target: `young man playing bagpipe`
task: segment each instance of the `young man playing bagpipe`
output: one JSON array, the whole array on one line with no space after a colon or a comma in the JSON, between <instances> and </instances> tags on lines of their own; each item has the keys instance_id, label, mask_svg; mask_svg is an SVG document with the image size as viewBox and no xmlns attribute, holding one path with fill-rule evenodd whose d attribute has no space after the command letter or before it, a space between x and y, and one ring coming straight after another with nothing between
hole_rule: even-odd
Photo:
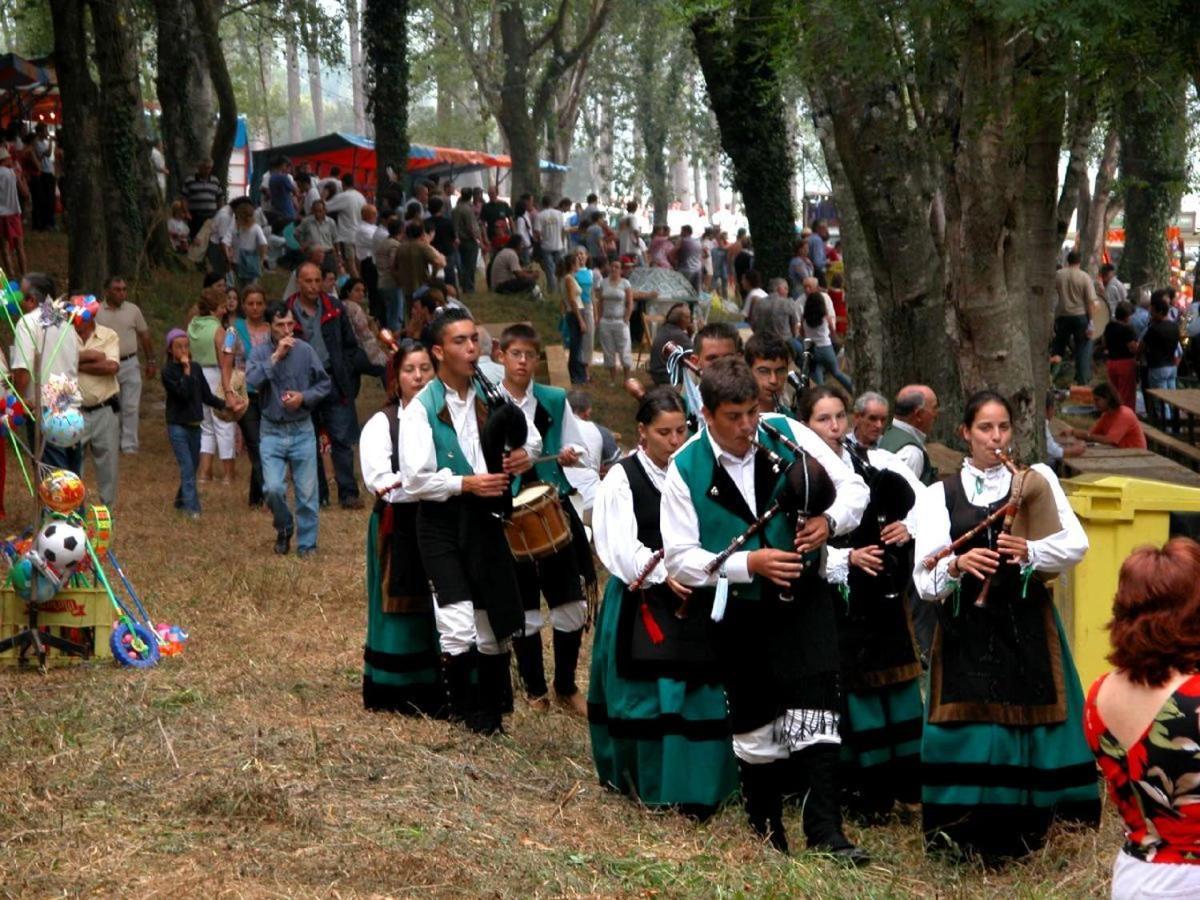
<instances>
[{"instance_id":1,"label":"young man playing bagpipe","mask_svg":"<svg viewBox=\"0 0 1200 900\"><path fill-rule=\"evenodd\" d=\"M764 426L758 418L758 384L742 358L716 360L704 370L700 386L705 428L672 458L662 494L661 527L668 575L694 589L687 615L710 615L721 624L715 630L727 695L734 753L738 760L750 825L777 849L788 851L781 810L784 794L799 789L804 796L804 832L809 846L861 865L868 857L843 834L836 778L839 737L839 657L831 588L821 579L822 549L827 538L854 530L869 499L866 484L809 429L778 416Z\"/></svg>"}]
</instances>

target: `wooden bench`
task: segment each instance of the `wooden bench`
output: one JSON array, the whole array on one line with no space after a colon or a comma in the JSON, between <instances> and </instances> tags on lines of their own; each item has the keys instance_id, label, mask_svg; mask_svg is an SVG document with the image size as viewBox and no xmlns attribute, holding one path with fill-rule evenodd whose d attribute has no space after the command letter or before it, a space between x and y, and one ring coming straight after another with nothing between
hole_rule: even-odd
<instances>
[{"instance_id":1,"label":"wooden bench","mask_svg":"<svg viewBox=\"0 0 1200 900\"><path fill-rule=\"evenodd\" d=\"M1142 422L1142 430L1149 444L1153 444L1164 451L1165 455L1177 457L1193 468L1200 466L1200 449L1186 441L1168 434L1144 422Z\"/></svg>"},{"instance_id":2,"label":"wooden bench","mask_svg":"<svg viewBox=\"0 0 1200 900\"><path fill-rule=\"evenodd\" d=\"M546 362L550 384L570 390L571 386L569 374L567 350L560 344L546 346L545 351Z\"/></svg>"}]
</instances>

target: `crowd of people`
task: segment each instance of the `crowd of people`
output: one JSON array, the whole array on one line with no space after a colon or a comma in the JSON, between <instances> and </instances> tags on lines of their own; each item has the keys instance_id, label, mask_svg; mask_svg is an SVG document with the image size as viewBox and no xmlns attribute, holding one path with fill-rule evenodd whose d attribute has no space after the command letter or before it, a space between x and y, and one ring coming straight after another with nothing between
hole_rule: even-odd
<instances>
[{"instance_id":1,"label":"crowd of people","mask_svg":"<svg viewBox=\"0 0 1200 900\"><path fill-rule=\"evenodd\" d=\"M703 819L739 795L754 833L783 853L791 848L784 811L798 800L805 845L853 866L871 858L845 834L844 815L869 825L918 811L927 847L1004 862L1038 849L1056 820L1094 827L1100 815L1097 759L1130 832L1115 869L1114 894L1133 897L1155 885L1194 889L1196 877L1158 865L1195 859L1188 829L1195 765L1144 729L1149 716L1174 741L1194 740L1195 637L1180 617L1194 606L1200 551L1188 541L1136 553L1123 567L1112 627L1115 672L1084 695L1046 582L1080 563L1089 542L1050 466L1011 466L1014 412L1008 398L984 389L969 397L956 434L968 451L959 471L938 475L926 444L940 411L931 387L911 384L889 399L842 372L838 343L846 331L840 257L822 221L800 236L788 271L767 279L754 265L749 236L643 234L633 205L613 229L593 196L575 213L570 199L520 197L512 208L492 192L419 184L411 197L384 190L370 203L349 174L321 179L276 159L257 198L226 198L203 164L174 205L205 281L192 309L166 335L160 373L151 334L122 277L109 278L94 322L45 323L38 305L57 294L51 278L28 271L9 372L23 396L56 373L78 380L86 431L77 447L47 447L46 462L79 471L89 450L105 504L116 504L119 455L137 453L142 377L162 377L168 435L181 474L174 505L188 518L201 515L199 481L234 478L239 442L251 462L247 503L271 510L277 554L318 552L320 509L331 502L327 458L343 509L364 508L355 462L374 501L366 533L367 620L362 697L367 708L450 718L482 736L500 733L516 703L586 718L599 782L643 804ZM1152 384L1165 384L1160 350L1179 365L1181 327L1167 292L1133 307L1103 271L1108 382L1094 388L1100 422L1050 441L1065 456L1085 440L1129 446L1138 441L1136 360L1144 359ZM696 322L693 304L673 304L650 345L648 389L638 381L635 448L623 455L609 431L593 421L587 393L596 334L612 382L634 375L628 326L640 297L626 276L637 266L673 266L696 288L734 296L752 338L727 321ZM555 297L561 306L573 391L534 379L547 337L524 323L488 335L466 306L481 265L492 293ZM1095 286L1070 257L1060 276L1054 351L1075 350L1076 378L1089 384ZM1017 534L1000 525L1010 503L1029 494L1045 527ZM388 402L360 428L357 401L364 378L381 378ZM293 271L283 295L269 297L261 278L276 259ZM590 640L590 672L584 689L577 668Z\"/></svg>"}]
</instances>

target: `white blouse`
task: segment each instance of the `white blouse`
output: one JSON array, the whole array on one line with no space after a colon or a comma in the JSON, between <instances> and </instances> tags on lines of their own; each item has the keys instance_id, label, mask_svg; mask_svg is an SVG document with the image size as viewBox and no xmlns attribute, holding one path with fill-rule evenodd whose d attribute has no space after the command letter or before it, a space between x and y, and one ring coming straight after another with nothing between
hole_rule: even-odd
<instances>
[{"instance_id":1,"label":"white blouse","mask_svg":"<svg viewBox=\"0 0 1200 900\"><path fill-rule=\"evenodd\" d=\"M895 453L879 448L867 448L867 462L879 471L884 469L896 472L904 477L916 495L916 500L903 522L910 535L916 537L918 520L917 511L920 497L926 486L920 482L907 465ZM825 578L832 584L839 585L848 583L850 563L849 559L852 548L840 548L829 546L825 563ZM841 459L849 466L853 466L849 450L843 449L840 452Z\"/></svg>"},{"instance_id":2,"label":"white blouse","mask_svg":"<svg viewBox=\"0 0 1200 900\"><path fill-rule=\"evenodd\" d=\"M373 415L363 427L359 439L359 454L363 480L372 494L379 497L379 491L391 487L401 480L400 472L392 468L392 443L391 428L386 413L381 410ZM418 498L410 494L402 487L394 487L383 496L388 503L414 503ZM402 458L404 427L399 428L400 443L398 458Z\"/></svg>"},{"instance_id":3,"label":"white blouse","mask_svg":"<svg viewBox=\"0 0 1200 900\"><path fill-rule=\"evenodd\" d=\"M632 491L623 465L613 465L599 486L593 507L592 522L595 549L603 565L612 575L628 585L639 576L655 552L637 539L638 528ZM668 472L656 466L645 452L640 448L633 454L651 482L661 492ZM660 584L667 579L666 567L660 563L651 572L645 580L646 585Z\"/></svg>"},{"instance_id":4,"label":"white blouse","mask_svg":"<svg viewBox=\"0 0 1200 900\"><path fill-rule=\"evenodd\" d=\"M950 522L943 483L935 483L922 492L916 504L917 519L920 523L915 542L914 584L922 599L939 602L950 593L955 583L947 574L953 555L942 559L932 571L926 571L922 561L951 543ZM1072 567L1082 559L1089 547L1088 538L1070 505L1055 474L1045 464L1035 464L1032 468L1044 476L1050 486L1062 529L1044 539L1028 541L1029 565L1039 572L1057 573ZM995 503L1008 495L1012 475L1002 464L981 471L966 458L959 476L967 497L973 505L982 507Z\"/></svg>"}]
</instances>

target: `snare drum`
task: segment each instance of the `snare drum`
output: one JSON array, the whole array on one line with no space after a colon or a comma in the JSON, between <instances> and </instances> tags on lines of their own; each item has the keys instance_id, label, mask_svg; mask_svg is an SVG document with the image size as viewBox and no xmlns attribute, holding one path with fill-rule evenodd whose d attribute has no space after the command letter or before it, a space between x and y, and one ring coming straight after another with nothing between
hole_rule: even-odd
<instances>
[{"instance_id":1,"label":"snare drum","mask_svg":"<svg viewBox=\"0 0 1200 900\"><path fill-rule=\"evenodd\" d=\"M505 523L505 535L513 555L517 560L541 559L551 555L571 542L571 533L569 521L559 501L557 491L553 485L537 484L521 490L513 501L513 513L511 519Z\"/></svg>"}]
</instances>

